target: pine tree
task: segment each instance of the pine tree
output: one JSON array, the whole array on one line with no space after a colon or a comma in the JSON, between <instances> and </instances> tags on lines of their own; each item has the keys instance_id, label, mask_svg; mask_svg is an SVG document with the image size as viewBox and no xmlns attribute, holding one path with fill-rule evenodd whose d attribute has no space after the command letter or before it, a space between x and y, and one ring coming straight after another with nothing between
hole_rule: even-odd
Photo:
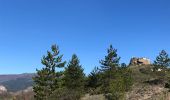
<instances>
[{"instance_id":1,"label":"pine tree","mask_svg":"<svg viewBox=\"0 0 170 100\"><path fill-rule=\"evenodd\" d=\"M109 91L110 95L108 95L105 97L109 100L124 100L125 98L125 93L129 91L131 88L133 84L132 71L127 67L121 66L121 68L117 70L117 73L116 71L114 79L110 81L109 87Z\"/></svg>"},{"instance_id":2,"label":"pine tree","mask_svg":"<svg viewBox=\"0 0 170 100\"><path fill-rule=\"evenodd\" d=\"M154 65L160 68L166 68L170 66L170 59L168 53L164 50L162 50L156 58L155 62L154 60Z\"/></svg>"},{"instance_id":3,"label":"pine tree","mask_svg":"<svg viewBox=\"0 0 170 100\"><path fill-rule=\"evenodd\" d=\"M127 68L127 65L125 63L121 63L121 68Z\"/></svg>"},{"instance_id":4,"label":"pine tree","mask_svg":"<svg viewBox=\"0 0 170 100\"><path fill-rule=\"evenodd\" d=\"M118 57L117 52L118 51L111 46L113 45L110 45L110 47L107 51L107 56L105 56L105 59L100 61L101 67L101 72L103 73L102 77L103 83L103 91L106 93L110 92L109 91L109 85L112 79L114 79L114 74L115 74L117 69L118 69L120 57Z\"/></svg>"},{"instance_id":5,"label":"pine tree","mask_svg":"<svg viewBox=\"0 0 170 100\"><path fill-rule=\"evenodd\" d=\"M82 90L84 87L84 82L85 74L83 72L84 70L80 64L79 64L80 62L77 56L78 55L73 54L71 60L68 65L66 69L65 70L65 74L64 81L65 81L64 83L67 88L70 89Z\"/></svg>"},{"instance_id":6,"label":"pine tree","mask_svg":"<svg viewBox=\"0 0 170 100\"><path fill-rule=\"evenodd\" d=\"M101 80L99 68L97 67L96 66L90 74L89 74L87 82L87 87L93 90L94 93L95 89L101 85L101 81L100 78Z\"/></svg>"},{"instance_id":7,"label":"pine tree","mask_svg":"<svg viewBox=\"0 0 170 100\"><path fill-rule=\"evenodd\" d=\"M47 100L49 96L53 93L53 91L59 87L58 82L59 77L60 79L60 73L59 75L56 71L56 68L60 68L64 67L64 66L66 62L62 62L62 59L63 55L59 55L59 50L58 46L54 45L52 45L51 50L52 48L52 52L48 51L47 52L47 56L43 56L42 61L41 59L41 63L45 66L40 70L36 69L37 73L37 74L34 78L33 76L34 83L33 90L35 94L34 96L36 100Z\"/></svg>"},{"instance_id":8,"label":"pine tree","mask_svg":"<svg viewBox=\"0 0 170 100\"><path fill-rule=\"evenodd\" d=\"M118 57L117 53L117 49L114 49L111 44L110 47L107 51L107 56L105 56L105 59L100 61L101 67L101 71L105 72L104 71L116 70L116 66L117 68L119 64L120 57Z\"/></svg>"}]
</instances>

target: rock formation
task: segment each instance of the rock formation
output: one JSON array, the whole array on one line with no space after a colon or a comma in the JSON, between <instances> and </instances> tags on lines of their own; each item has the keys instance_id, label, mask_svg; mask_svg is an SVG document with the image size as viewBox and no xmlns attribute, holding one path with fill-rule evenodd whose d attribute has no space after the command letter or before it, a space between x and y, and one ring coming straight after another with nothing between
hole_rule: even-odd
<instances>
[{"instance_id":1,"label":"rock formation","mask_svg":"<svg viewBox=\"0 0 170 100\"><path fill-rule=\"evenodd\" d=\"M150 59L144 58L139 58L133 57L130 61L130 65L150 65L151 64Z\"/></svg>"}]
</instances>

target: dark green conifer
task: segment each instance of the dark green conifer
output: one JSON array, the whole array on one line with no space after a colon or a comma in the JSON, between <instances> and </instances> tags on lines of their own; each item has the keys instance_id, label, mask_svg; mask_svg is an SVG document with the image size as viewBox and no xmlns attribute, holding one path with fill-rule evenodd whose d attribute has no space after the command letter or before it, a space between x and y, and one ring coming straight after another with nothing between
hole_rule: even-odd
<instances>
[{"instance_id":1,"label":"dark green conifer","mask_svg":"<svg viewBox=\"0 0 170 100\"><path fill-rule=\"evenodd\" d=\"M66 62L62 62L62 59L63 55L59 55L59 50L58 46L54 45L52 45L51 50L52 48L52 52L48 51L47 52L47 56L43 56L42 61L41 59L41 63L45 66L40 70L36 69L37 73L37 74L34 78L33 76L34 83L33 90L35 94L34 96L36 100L47 100L48 98L53 92L55 90L59 87L58 80L60 77L60 73L59 75L56 71L56 68L60 68L64 67L65 63Z\"/></svg>"},{"instance_id":2,"label":"dark green conifer","mask_svg":"<svg viewBox=\"0 0 170 100\"><path fill-rule=\"evenodd\" d=\"M101 84L101 76L100 71L98 67L95 67L91 73L89 75L87 81L87 87L91 89L89 90L92 90L92 92L96 91L94 90L97 89L97 86L98 88Z\"/></svg>"},{"instance_id":3,"label":"dark green conifer","mask_svg":"<svg viewBox=\"0 0 170 100\"><path fill-rule=\"evenodd\" d=\"M156 58L155 62L154 60L154 65L160 68L166 68L170 66L170 59L168 53L164 50L162 50Z\"/></svg>"},{"instance_id":4,"label":"dark green conifer","mask_svg":"<svg viewBox=\"0 0 170 100\"><path fill-rule=\"evenodd\" d=\"M64 84L66 87L67 88L71 90L82 90L84 89L84 85L85 81L84 83L85 74L83 72L84 70L80 64L79 64L80 62L78 58L75 54L73 54L71 60L68 65L66 69L65 69Z\"/></svg>"},{"instance_id":5,"label":"dark green conifer","mask_svg":"<svg viewBox=\"0 0 170 100\"><path fill-rule=\"evenodd\" d=\"M119 64L120 57L118 57L117 53L117 49L114 49L111 44L107 51L107 56L105 56L105 59L100 61L101 67L101 71L106 72L104 71L116 70L116 66L117 68Z\"/></svg>"},{"instance_id":6,"label":"dark green conifer","mask_svg":"<svg viewBox=\"0 0 170 100\"><path fill-rule=\"evenodd\" d=\"M120 57L117 55L117 50L112 47L112 46L111 44L107 51L107 56L106 54L105 59L100 61L101 67L101 71L103 75L102 76L103 83L103 87L102 87L104 92L107 93L109 92L109 85L111 80L114 79L114 74L115 74L117 69L118 69Z\"/></svg>"}]
</instances>

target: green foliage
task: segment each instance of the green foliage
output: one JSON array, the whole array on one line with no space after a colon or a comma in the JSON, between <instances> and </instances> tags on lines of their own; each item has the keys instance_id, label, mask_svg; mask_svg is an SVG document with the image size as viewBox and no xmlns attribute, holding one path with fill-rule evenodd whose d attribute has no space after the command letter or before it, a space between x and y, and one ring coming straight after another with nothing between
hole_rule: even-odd
<instances>
[{"instance_id":1,"label":"green foliage","mask_svg":"<svg viewBox=\"0 0 170 100\"><path fill-rule=\"evenodd\" d=\"M78 57L74 54L71 59L71 60L68 65L66 69L65 68L64 81L64 85L69 89L82 89L84 88L84 84L85 74L83 73L84 69L82 67L79 63L79 61Z\"/></svg>"},{"instance_id":2,"label":"green foliage","mask_svg":"<svg viewBox=\"0 0 170 100\"><path fill-rule=\"evenodd\" d=\"M156 58L155 62L154 60L154 65L159 68L164 68L162 69L169 67L170 65L170 60L169 56L165 50L162 50Z\"/></svg>"},{"instance_id":3,"label":"green foliage","mask_svg":"<svg viewBox=\"0 0 170 100\"><path fill-rule=\"evenodd\" d=\"M33 85L33 91L27 92L18 93L17 95L13 95L6 93L0 95L0 100L12 99L17 100L26 100L28 99L33 100L35 96L35 100L79 100L84 95L85 91L88 95L101 94L105 96L107 100L125 100L125 94L131 90L132 84L133 87L143 85L156 85L165 84L165 87L170 89L170 69L167 67L170 66L170 59L167 53L163 49L160 53L158 57L157 55L155 62L154 60L154 65L128 66L124 63L120 64L119 63L120 58L117 53L117 49L114 49L111 44L107 51L107 54L104 59L100 61L100 68L96 67L94 69L86 78L84 72L84 70L80 64L78 57L73 53L72 57L64 71L56 71L57 68L62 68L66 64L62 60L63 55L59 55L59 51L57 46L53 45L51 48L51 52L47 50L47 56L43 56L41 63L45 66L41 70L37 70L35 77L33 77L34 84ZM8 90L13 91L17 91L15 88L21 87L22 89L26 88L28 83L32 85L32 81L29 79L16 78L16 79L3 84L2 85L6 86ZM164 71L157 71L158 68L162 68ZM7 86L16 87L10 90ZM134 81L136 83L133 85Z\"/></svg>"},{"instance_id":4,"label":"green foliage","mask_svg":"<svg viewBox=\"0 0 170 100\"><path fill-rule=\"evenodd\" d=\"M102 86L102 90L105 92L103 93L109 93L109 85L111 80L114 79L116 70L118 69L120 57L118 57L117 52L118 51L111 46L113 45L110 45L110 49L109 47L107 51L107 56L105 56L105 59L100 61L101 66L102 78L102 84L103 82Z\"/></svg>"},{"instance_id":5,"label":"green foliage","mask_svg":"<svg viewBox=\"0 0 170 100\"><path fill-rule=\"evenodd\" d=\"M166 73L166 77L165 78L166 82L165 83L165 88L168 88L170 93L170 69L168 69Z\"/></svg>"},{"instance_id":6,"label":"green foliage","mask_svg":"<svg viewBox=\"0 0 170 100\"><path fill-rule=\"evenodd\" d=\"M87 88L90 90L91 94L98 94L99 91L96 91L99 86L101 86L101 75L98 67L95 67L93 70L88 76L86 87Z\"/></svg>"},{"instance_id":7,"label":"green foliage","mask_svg":"<svg viewBox=\"0 0 170 100\"><path fill-rule=\"evenodd\" d=\"M105 59L100 61L101 65L101 75L102 86L101 84L102 90L108 100L122 100L124 98L125 92L129 91L133 83L132 73L130 69L129 69L125 63L123 63L122 62L121 67L119 63L120 58L117 54L117 50L115 49L113 49L112 44L108 50L107 55L106 57L105 55Z\"/></svg>"},{"instance_id":8,"label":"green foliage","mask_svg":"<svg viewBox=\"0 0 170 100\"><path fill-rule=\"evenodd\" d=\"M49 97L49 100L80 100L80 98L82 95L82 93L78 91L73 89L61 88L56 90L55 90L53 94Z\"/></svg>"},{"instance_id":9,"label":"green foliage","mask_svg":"<svg viewBox=\"0 0 170 100\"><path fill-rule=\"evenodd\" d=\"M106 98L109 100L124 100L125 96L125 92L129 91L130 90L133 83L132 73L130 69L126 68L127 69L121 69L116 72L115 79L111 80L110 85L109 83L109 88L110 94L105 96L107 97Z\"/></svg>"},{"instance_id":10,"label":"green foliage","mask_svg":"<svg viewBox=\"0 0 170 100\"><path fill-rule=\"evenodd\" d=\"M64 67L65 63L66 62L62 62L62 56L64 55L59 55L59 50L57 46L56 45L52 45L51 50L52 48L52 52L48 51L47 52L47 56L43 56L42 60L41 61L41 62L45 67L40 70L37 70L37 76L33 77L34 83L35 83L33 87L34 92L35 94L34 96L36 100L47 100L48 98L53 92L55 90L58 88L59 88L58 80L60 77L60 75L56 73L56 68L60 68Z\"/></svg>"},{"instance_id":11,"label":"green foliage","mask_svg":"<svg viewBox=\"0 0 170 100\"><path fill-rule=\"evenodd\" d=\"M101 71L105 72L106 71L116 70L116 68L119 64L120 57L118 57L117 53L117 49L114 49L112 46L111 44L107 51L107 56L105 56L105 59L100 61L101 67Z\"/></svg>"},{"instance_id":12,"label":"green foliage","mask_svg":"<svg viewBox=\"0 0 170 100\"><path fill-rule=\"evenodd\" d=\"M71 91L75 91L75 92L77 91L81 93L83 93L84 89L85 81L85 74L83 72L84 70L80 64L79 64L80 62L78 58L74 53L73 55L70 62L69 63L66 69L65 68L64 79L64 85L67 89Z\"/></svg>"},{"instance_id":13,"label":"green foliage","mask_svg":"<svg viewBox=\"0 0 170 100\"><path fill-rule=\"evenodd\" d=\"M125 63L121 63L121 68L127 68L127 65Z\"/></svg>"},{"instance_id":14,"label":"green foliage","mask_svg":"<svg viewBox=\"0 0 170 100\"><path fill-rule=\"evenodd\" d=\"M119 71L120 75L123 79L124 83L123 86L124 84L124 89L126 92L130 90L132 85L133 85L133 79L132 74L132 70L128 68L124 69L123 69Z\"/></svg>"}]
</instances>

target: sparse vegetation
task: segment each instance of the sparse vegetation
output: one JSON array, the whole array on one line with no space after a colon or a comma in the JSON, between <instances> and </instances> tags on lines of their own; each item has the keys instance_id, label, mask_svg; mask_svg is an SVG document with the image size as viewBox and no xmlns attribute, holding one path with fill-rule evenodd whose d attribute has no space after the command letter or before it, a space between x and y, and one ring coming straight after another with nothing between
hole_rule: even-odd
<instances>
[{"instance_id":1,"label":"sparse vegetation","mask_svg":"<svg viewBox=\"0 0 170 100\"><path fill-rule=\"evenodd\" d=\"M129 66L124 63L119 63L120 58L117 53L117 50L112 47L112 45L108 48L107 53L104 59L99 62L101 64L99 67L95 67L89 75L85 77L84 70L80 64L79 58L74 53L71 59L68 63L64 70L60 71L56 71L56 68L63 68L66 61L62 62L62 55L59 55L59 51L57 46L53 45L52 48L52 52L47 51L47 56L43 56L42 63L45 67L44 66L41 70L37 70L37 75L33 79L34 83L33 88L33 92L31 91L25 92L21 91L16 94L5 93L0 96L0 100L57 100L94 100L98 99L103 100L125 100L142 99L151 100L149 99L160 100L158 99L165 100L169 96L170 84L170 71L169 67L170 59L168 55L165 51L161 51L161 52L154 62L154 64L146 65L129 65ZM162 69L164 70L157 70Z\"/></svg>"}]
</instances>

